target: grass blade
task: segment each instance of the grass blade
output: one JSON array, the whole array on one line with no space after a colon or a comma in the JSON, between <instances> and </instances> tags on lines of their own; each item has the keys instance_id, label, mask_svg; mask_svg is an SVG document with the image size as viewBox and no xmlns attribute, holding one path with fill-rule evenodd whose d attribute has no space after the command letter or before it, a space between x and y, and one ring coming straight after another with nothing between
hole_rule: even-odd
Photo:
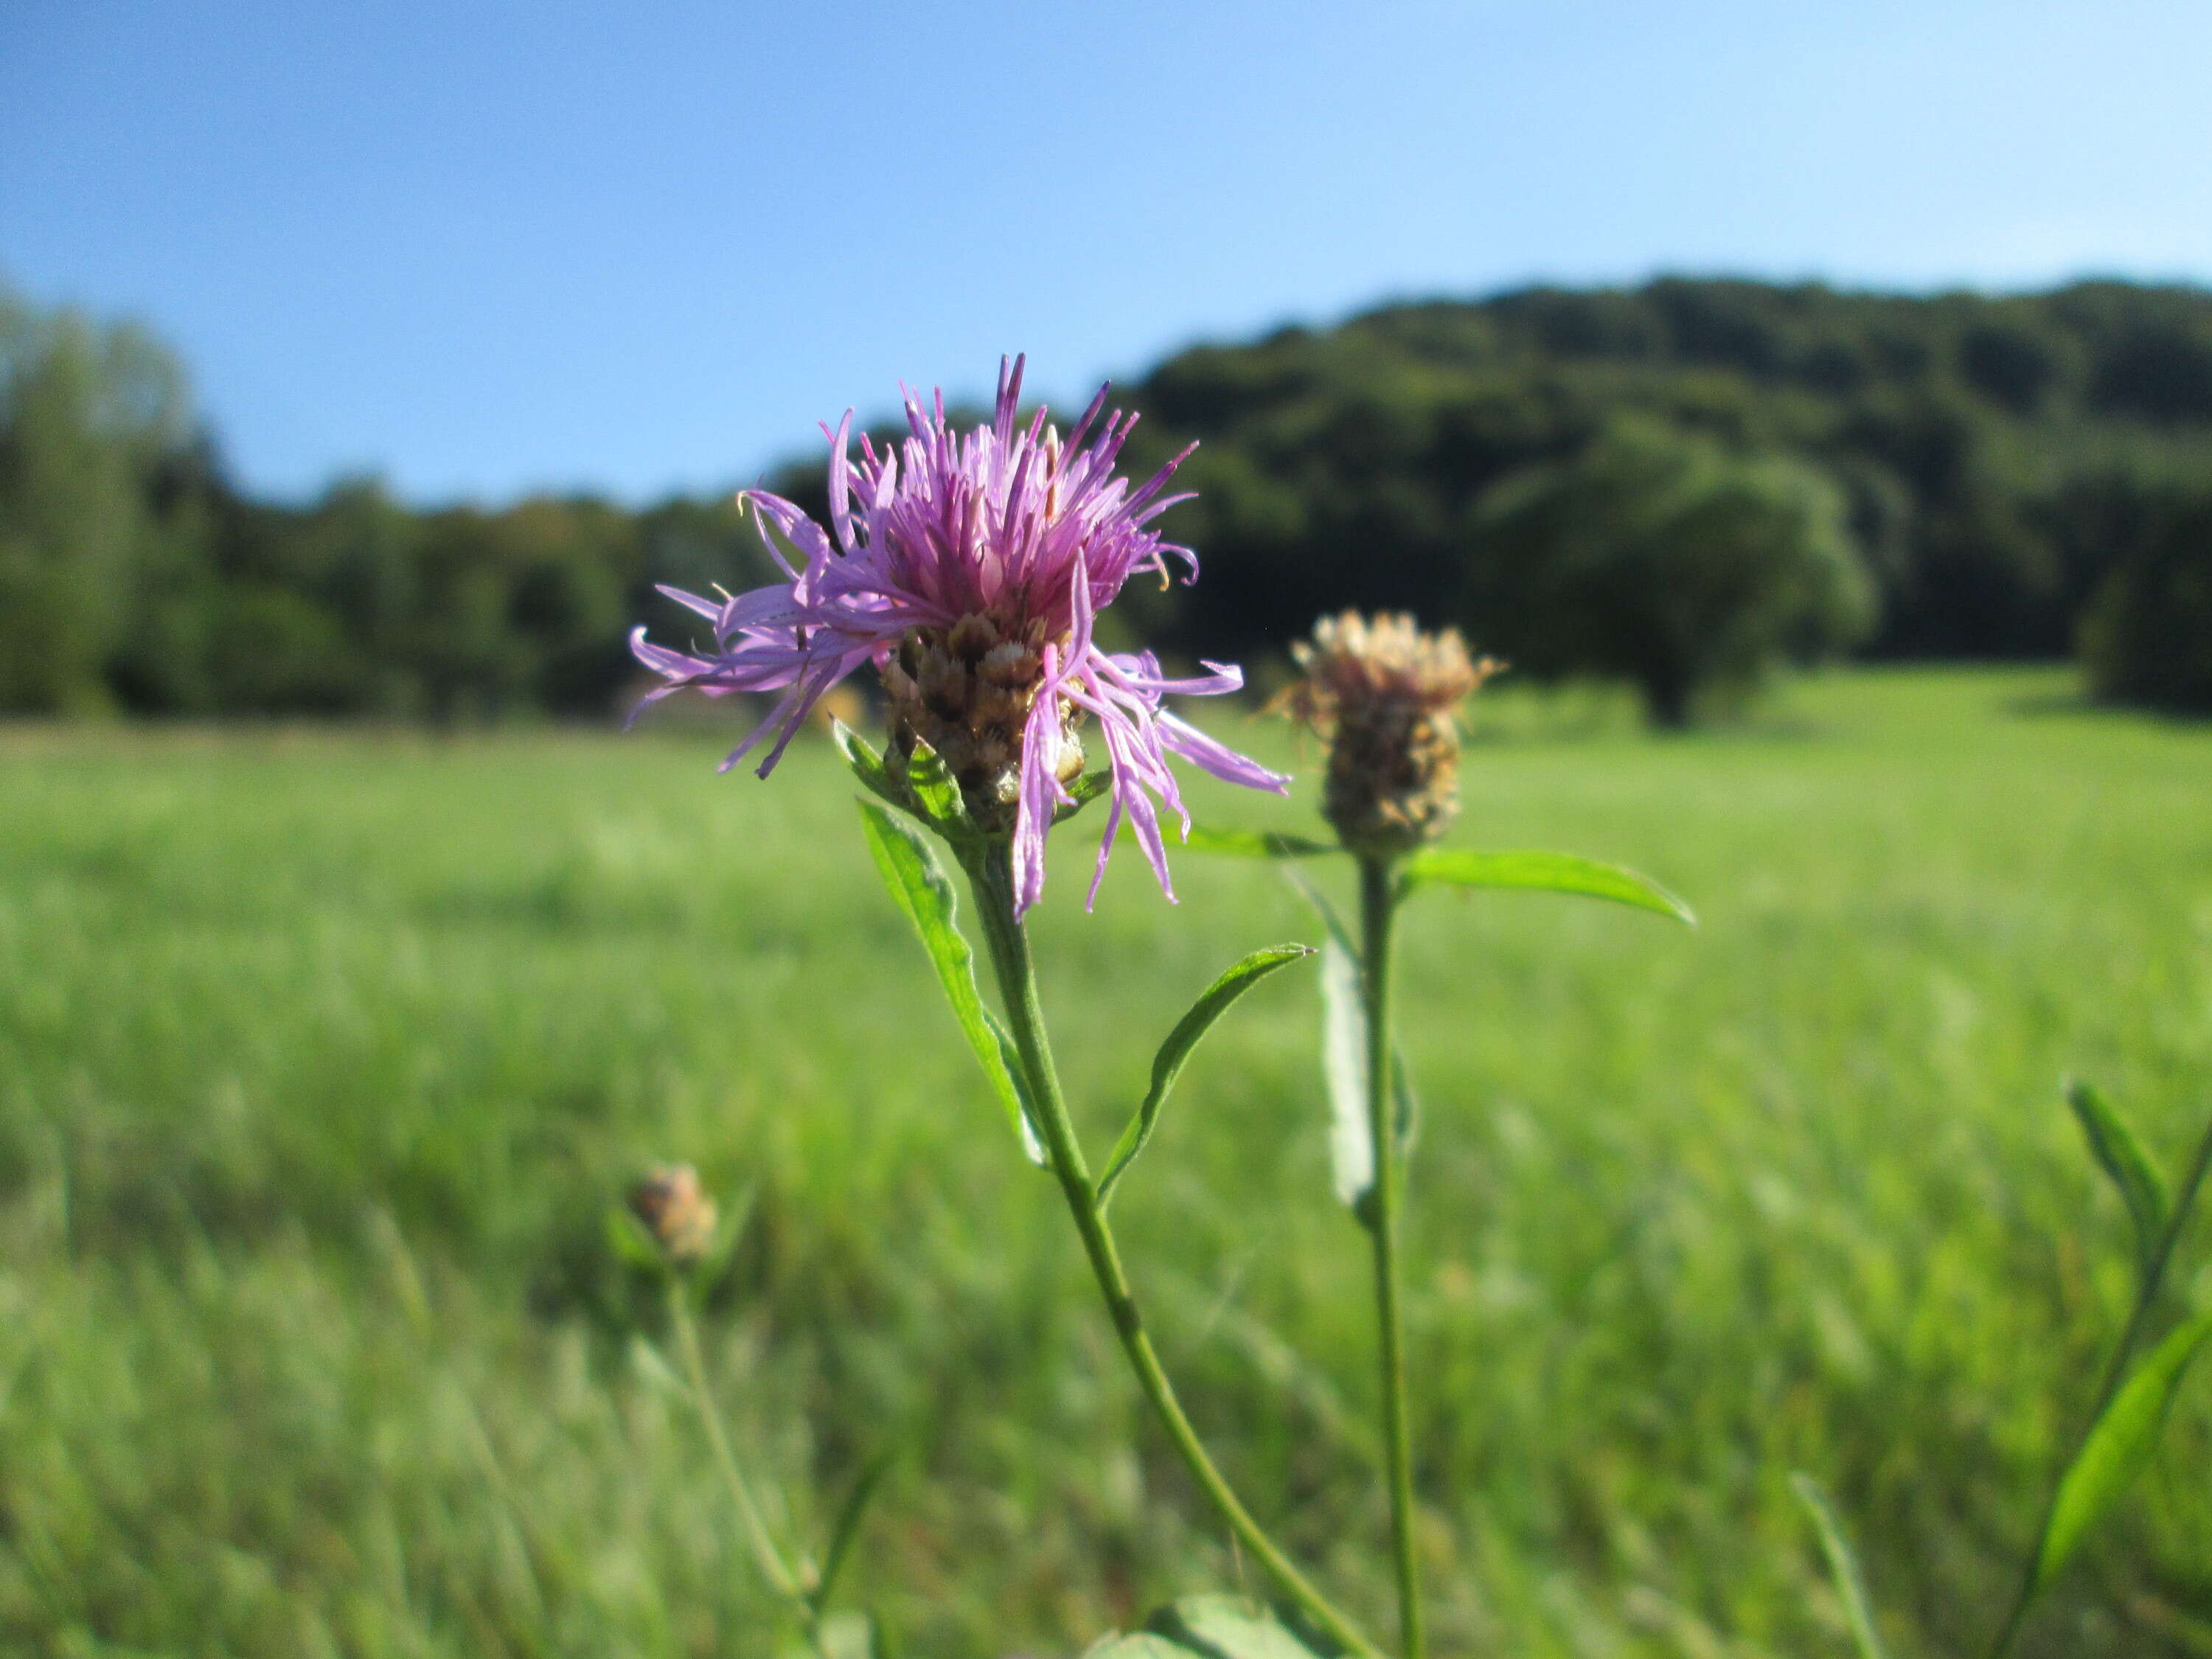
<instances>
[{"instance_id":1,"label":"grass blade","mask_svg":"<svg viewBox=\"0 0 2212 1659\"><path fill-rule=\"evenodd\" d=\"M1149 1091L1115 1146L1097 1192L1101 1207L1106 1204L1117 1181L1150 1140L1168 1094L1192 1050L1210 1028L1240 998L1273 972L1314 954L1312 948L1300 944L1286 944L1255 951L1230 967L1205 990L1174 1028L1154 1057Z\"/></svg>"},{"instance_id":2,"label":"grass blade","mask_svg":"<svg viewBox=\"0 0 2212 1659\"><path fill-rule=\"evenodd\" d=\"M1469 889L1515 889L1561 892L1599 898L1661 914L1694 927L1695 915L1685 902L1650 879L1626 868L1567 854L1538 852L1484 853L1461 849L1430 848L1409 855L1405 863L1401 891L1408 892L1426 885L1449 885Z\"/></svg>"},{"instance_id":3,"label":"grass blade","mask_svg":"<svg viewBox=\"0 0 2212 1659\"><path fill-rule=\"evenodd\" d=\"M972 950L957 926L955 891L948 877L922 836L883 805L863 799L858 802L870 851L888 890L920 937L942 982L956 1019L1033 1161L1040 1161L1039 1143L1017 1079L1018 1067L1010 1063L1008 1040L981 1000L975 980Z\"/></svg>"},{"instance_id":4,"label":"grass blade","mask_svg":"<svg viewBox=\"0 0 2212 1659\"><path fill-rule=\"evenodd\" d=\"M1886 1650L1878 1632L1857 1559L1823 1490L1808 1474L1798 1473L1791 1474L1791 1487L1814 1522L1861 1659L1887 1659Z\"/></svg>"},{"instance_id":5,"label":"grass blade","mask_svg":"<svg viewBox=\"0 0 2212 1659\"><path fill-rule=\"evenodd\" d=\"M874 1492L893 1459L888 1449L872 1457L860 1474L842 1508L830 1537L819 1577L806 1599L817 1617L826 1611Z\"/></svg>"},{"instance_id":6,"label":"grass blade","mask_svg":"<svg viewBox=\"0 0 2212 1659\"><path fill-rule=\"evenodd\" d=\"M2069 1084L2066 1095L2095 1159L2113 1182L2127 1208L2135 1231L2139 1270L2147 1273L2156 1257L2171 1216L2171 1200L2166 1182L2127 1121L2094 1085L2077 1079Z\"/></svg>"},{"instance_id":7,"label":"grass blade","mask_svg":"<svg viewBox=\"0 0 2212 1659\"><path fill-rule=\"evenodd\" d=\"M2095 1424L2063 1479L2036 1556L2033 1589L2039 1594L2053 1582L2084 1538L2107 1513L2150 1460L2169 1410L2191 1363L2212 1332L2212 1313L2201 1314L2176 1328L2142 1362Z\"/></svg>"}]
</instances>

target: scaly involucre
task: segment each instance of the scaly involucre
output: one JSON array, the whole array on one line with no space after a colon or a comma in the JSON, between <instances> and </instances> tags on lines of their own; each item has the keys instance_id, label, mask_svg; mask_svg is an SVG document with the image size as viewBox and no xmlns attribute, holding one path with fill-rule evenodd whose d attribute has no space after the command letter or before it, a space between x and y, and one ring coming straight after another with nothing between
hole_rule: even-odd
<instances>
[{"instance_id":1,"label":"scaly involucre","mask_svg":"<svg viewBox=\"0 0 2212 1659\"><path fill-rule=\"evenodd\" d=\"M1044 834L1084 761L1078 730L1086 716L1097 720L1111 770L1109 807L1091 893L1093 897L1125 816L1166 893L1173 898L1158 808L1190 822L1166 758L1172 753L1228 781L1282 792L1288 780L1221 744L1160 707L1164 694L1213 695L1241 689L1240 670L1209 661L1201 678L1167 679L1152 653L1107 653L1093 641L1093 620L1139 568L1167 577L1171 557L1195 578L1196 558L1150 526L1179 496L1163 493L1187 449L1134 491L1113 467L1136 417L1105 412L1104 386L1064 442L1041 407L1024 427L1016 422L1024 361L1001 363L994 420L963 435L947 425L941 392L928 411L907 393L908 438L878 452L864 434L857 465L849 458L851 410L830 436L828 532L787 500L759 489L740 495L787 581L716 600L665 587L660 591L712 622L716 647L712 656L669 650L634 632L632 651L665 680L639 707L688 687L713 695L780 692L770 714L722 764L726 771L763 741L765 778L815 703L838 681L872 660L891 696L894 750L922 738L943 755L980 823L1012 831L1017 913L1033 904L1042 889Z\"/></svg>"}]
</instances>

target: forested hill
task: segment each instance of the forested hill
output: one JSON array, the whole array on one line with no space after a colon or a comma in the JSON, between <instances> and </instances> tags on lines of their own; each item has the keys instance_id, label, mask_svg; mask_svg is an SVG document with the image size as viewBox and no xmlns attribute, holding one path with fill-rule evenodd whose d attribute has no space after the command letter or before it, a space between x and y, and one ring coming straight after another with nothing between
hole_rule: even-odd
<instances>
[{"instance_id":1,"label":"forested hill","mask_svg":"<svg viewBox=\"0 0 2212 1659\"><path fill-rule=\"evenodd\" d=\"M1201 438L1185 476L1200 497L1171 522L1205 559L1205 580L1177 596L1168 623L1179 643L1233 651L1282 641L1329 605L1400 606L1461 621L1479 641L1497 633L1480 512L1485 495L1523 468L1569 460L1632 413L1744 453L1787 454L1809 463L1842 487L1850 535L1876 583L1878 611L1863 648L1885 655L2037 656L2069 652L2083 605L2160 500L2212 488L2212 290L2097 282L2021 297L1880 295L1741 281L1664 279L1630 290L1524 289L1480 301L1389 305L1324 331L1288 327L1251 344L1206 345L1176 355L1130 390L1147 415L1140 463Z\"/></svg>"},{"instance_id":2,"label":"forested hill","mask_svg":"<svg viewBox=\"0 0 2212 1659\"><path fill-rule=\"evenodd\" d=\"M1387 306L1340 325L1182 351L1121 393L1145 413L1126 463L1139 475L1196 437L1169 533L1200 550L1206 575L1195 586L1134 585L1109 627L1186 657L1275 654L1327 610L1389 606L1450 622L1534 678L1596 674L1638 684L1656 719L1685 719L1705 690L1753 684L1777 663L1854 649L1892 656L2059 656L2083 641L2100 690L2173 707L2212 708L2212 291L2095 282L2021 297L1875 295L1741 282L1663 279L1632 290L1527 289L1485 300ZM0 714L116 708L153 714L302 713L463 720L524 710L595 715L620 705L636 677L623 639L633 622L684 627L653 585L744 587L775 574L726 498L633 509L586 498L418 512L371 480L344 480L306 509L257 501L236 488L191 409L183 365L142 329L27 306L0 287ZM776 483L818 511L823 459L806 447ZM826 410L790 410L794 442Z\"/></svg>"}]
</instances>

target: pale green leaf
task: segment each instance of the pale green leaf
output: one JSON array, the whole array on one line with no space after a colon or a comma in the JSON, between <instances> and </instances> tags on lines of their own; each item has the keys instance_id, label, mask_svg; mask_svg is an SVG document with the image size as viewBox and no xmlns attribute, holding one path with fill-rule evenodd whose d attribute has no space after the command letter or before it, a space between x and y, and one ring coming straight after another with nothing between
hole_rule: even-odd
<instances>
[{"instance_id":1,"label":"pale green leaf","mask_svg":"<svg viewBox=\"0 0 2212 1659\"><path fill-rule=\"evenodd\" d=\"M2036 1559L2034 1587L2039 1593L2054 1581L2085 1537L2109 1511L2150 1460L2172 1404L2191 1361L2212 1333L2212 1313L2200 1315L2176 1328L2139 1364L2094 1426L2063 1479Z\"/></svg>"},{"instance_id":2,"label":"pale green leaf","mask_svg":"<svg viewBox=\"0 0 2212 1659\"><path fill-rule=\"evenodd\" d=\"M1265 1608L1243 1597L1216 1594L1187 1596L1155 1613L1147 1622L1150 1630L1210 1659L1315 1659L1314 1650Z\"/></svg>"},{"instance_id":3,"label":"pale green leaf","mask_svg":"<svg viewBox=\"0 0 2212 1659\"><path fill-rule=\"evenodd\" d=\"M1357 1067L1356 1110L1348 1115L1338 1109L1343 1096L1333 1084L1330 1087L1332 1170L1340 1196L1358 1174L1356 1194L1343 1200L1355 1207L1372 1181L1372 1158L1365 1126L1366 1073L1364 1016L1358 972L1359 951L1342 919L1325 895L1295 866L1285 865L1281 873L1320 915L1333 944L1350 966L1348 981L1340 981L1335 994L1324 978L1323 1059L1325 1080L1347 1052ZM1394 1128L1401 1155L1410 1152L1419 1131L1419 1107L1403 1049L1394 1044L1392 1081ZM1348 1152L1350 1168L1339 1157L1340 1140L1356 1120L1361 1150ZM1352 1042L1348 1050L1340 1047L1331 1020L1349 1019Z\"/></svg>"},{"instance_id":4,"label":"pale green leaf","mask_svg":"<svg viewBox=\"0 0 2212 1659\"><path fill-rule=\"evenodd\" d=\"M1487 853L1451 848L1431 848L1412 854L1403 863L1399 890L1407 894L1427 885L1448 885L1468 889L1515 889L1561 892L1604 899L1669 916L1694 926L1695 915L1682 901L1645 877L1621 867L1570 855L1540 852Z\"/></svg>"},{"instance_id":5,"label":"pale green leaf","mask_svg":"<svg viewBox=\"0 0 2212 1659\"><path fill-rule=\"evenodd\" d=\"M1288 943L1254 951L1229 968L1206 989L1174 1028L1154 1057L1148 1093L1121 1136L1097 1191L1103 1208L1118 1180L1149 1142L1167 1097L1188 1057L1199 1041L1229 1007L1266 977L1282 968L1314 954L1310 946Z\"/></svg>"},{"instance_id":6,"label":"pale green leaf","mask_svg":"<svg viewBox=\"0 0 2212 1659\"><path fill-rule=\"evenodd\" d=\"M1360 973L1357 960L1334 934L1323 945L1320 978L1323 1001L1322 1067L1330 1113L1329 1152L1334 1188L1340 1201L1356 1208L1365 1197L1374 1180L1373 1150L1367 1115L1366 1023L1361 1000Z\"/></svg>"},{"instance_id":7,"label":"pale green leaf","mask_svg":"<svg viewBox=\"0 0 2212 1659\"><path fill-rule=\"evenodd\" d=\"M2170 1218L2171 1200L2165 1181L2127 1121L2092 1084L2075 1079L2068 1089L2068 1102L2080 1123L2093 1155L2117 1188L2130 1214L2136 1239L2139 1270L2148 1272L2156 1257Z\"/></svg>"},{"instance_id":8,"label":"pale green leaf","mask_svg":"<svg viewBox=\"0 0 2212 1659\"><path fill-rule=\"evenodd\" d=\"M1232 856L1267 859L1299 859L1342 851L1335 843L1273 832L1214 829L1194 825L1182 844L1189 851Z\"/></svg>"},{"instance_id":9,"label":"pale green leaf","mask_svg":"<svg viewBox=\"0 0 2212 1659\"><path fill-rule=\"evenodd\" d=\"M1838 1519L1822 1489L1808 1475L1799 1472L1791 1476L1791 1487L1814 1522L1861 1659L1887 1659L1886 1650L1876 1627L1859 1565Z\"/></svg>"},{"instance_id":10,"label":"pale green leaf","mask_svg":"<svg viewBox=\"0 0 2212 1659\"><path fill-rule=\"evenodd\" d=\"M1079 776L1073 783L1066 786L1071 800L1056 805L1051 821L1056 825L1075 817L1089 804L1110 792L1113 775L1110 769L1103 769Z\"/></svg>"},{"instance_id":11,"label":"pale green leaf","mask_svg":"<svg viewBox=\"0 0 2212 1659\"><path fill-rule=\"evenodd\" d=\"M957 927L954 887L927 843L910 827L881 805L865 799L858 802L870 851L888 890L920 937L940 979L956 1018L1026 1150L1035 1148L1036 1139L1028 1120L1022 1091L1014 1079L1019 1066L1009 1065L1008 1045L977 992L971 948Z\"/></svg>"},{"instance_id":12,"label":"pale green leaf","mask_svg":"<svg viewBox=\"0 0 2212 1659\"><path fill-rule=\"evenodd\" d=\"M1085 1650L1080 1659L1194 1659L1192 1649L1147 1631L1127 1634L1115 1633L1103 1638Z\"/></svg>"}]
</instances>

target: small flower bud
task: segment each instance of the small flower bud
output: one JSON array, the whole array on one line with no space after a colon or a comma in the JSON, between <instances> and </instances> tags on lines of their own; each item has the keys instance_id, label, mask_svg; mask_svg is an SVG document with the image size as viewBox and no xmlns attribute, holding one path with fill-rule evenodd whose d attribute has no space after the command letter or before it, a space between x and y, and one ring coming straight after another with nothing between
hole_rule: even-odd
<instances>
[{"instance_id":1,"label":"small flower bud","mask_svg":"<svg viewBox=\"0 0 2212 1659\"><path fill-rule=\"evenodd\" d=\"M1461 738L1455 711L1463 699L1503 665L1490 659L1472 659L1457 630L1423 634L1407 614L1366 618L1349 611L1316 623L1312 639L1291 647L1304 676L1279 699L1279 705L1323 738L1330 746L1323 811L1348 850L1372 856L1390 857L1441 837L1458 814L1457 776Z\"/></svg>"},{"instance_id":2,"label":"small flower bud","mask_svg":"<svg viewBox=\"0 0 2212 1659\"><path fill-rule=\"evenodd\" d=\"M696 1170L689 1164L658 1166L629 1193L629 1205L673 1265L692 1265L706 1254L713 1241L718 1218L717 1206L702 1189Z\"/></svg>"}]
</instances>

